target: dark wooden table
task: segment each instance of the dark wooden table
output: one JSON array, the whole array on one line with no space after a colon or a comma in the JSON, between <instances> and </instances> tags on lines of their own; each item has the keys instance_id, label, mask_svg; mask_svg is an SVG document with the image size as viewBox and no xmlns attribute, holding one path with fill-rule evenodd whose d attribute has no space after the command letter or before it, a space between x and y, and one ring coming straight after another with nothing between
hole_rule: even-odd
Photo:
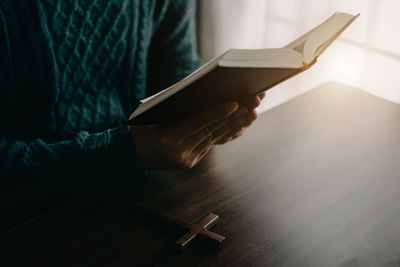
<instances>
[{"instance_id":1,"label":"dark wooden table","mask_svg":"<svg viewBox=\"0 0 400 267\"><path fill-rule=\"evenodd\" d=\"M400 266L400 106L375 97L359 90L335 83L329 83L263 114L251 129L241 138L225 146L217 147L193 170L165 173L152 173L139 188L149 204L195 221L212 211L221 216L221 221L213 230L227 237L223 247L215 250L209 246L206 240L197 240L184 252L176 251L174 243L184 231L142 214L128 201L107 198L85 202L71 202L31 220L0 235L0 266L80 266L84 265L103 266L143 266L147 265L178 266Z\"/></svg>"}]
</instances>

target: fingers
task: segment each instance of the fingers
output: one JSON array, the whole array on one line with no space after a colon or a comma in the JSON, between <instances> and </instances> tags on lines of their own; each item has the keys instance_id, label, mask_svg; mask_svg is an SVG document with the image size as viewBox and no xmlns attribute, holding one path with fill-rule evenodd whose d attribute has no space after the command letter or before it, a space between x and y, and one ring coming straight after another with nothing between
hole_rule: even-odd
<instances>
[{"instance_id":1,"label":"fingers","mask_svg":"<svg viewBox=\"0 0 400 267\"><path fill-rule=\"evenodd\" d=\"M173 128L165 128L160 130L160 141L157 146L160 157L168 159L172 165L180 166L186 168L191 168L196 164L204 157L214 144L219 143L219 144L227 142L236 138L244 132L245 128L251 125L257 117L257 113L255 109L261 102L265 95L264 93L257 96L250 98L246 106L239 106L236 102L232 102L217 106L195 115L189 119L177 125Z\"/></svg>"},{"instance_id":2,"label":"fingers","mask_svg":"<svg viewBox=\"0 0 400 267\"><path fill-rule=\"evenodd\" d=\"M206 128L204 128L204 129L199 132L198 132L195 134L185 138L185 143L187 143L189 147L193 150L203 142L210 139L211 141L213 137L213 136L211 131Z\"/></svg>"},{"instance_id":3,"label":"fingers","mask_svg":"<svg viewBox=\"0 0 400 267\"><path fill-rule=\"evenodd\" d=\"M231 131L230 131L215 142L215 144L223 144L236 138L243 134L244 130L248 127L257 119L258 115L256 111L255 110L251 110L245 117L245 119L240 120L236 125L232 125Z\"/></svg>"},{"instance_id":4,"label":"fingers","mask_svg":"<svg viewBox=\"0 0 400 267\"><path fill-rule=\"evenodd\" d=\"M261 102L260 98L257 96L253 96L246 100L245 104L249 109L253 109L259 106Z\"/></svg>"},{"instance_id":5,"label":"fingers","mask_svg":"<svg viewBox=\"0 0 400 267\"><path fill-rule=\"evenodd\" d=\"M190 146L194 149L211 136L213 143L224 143L233 138L231 136L235 136L244 131L244 129L250 126L257 118L257 113L255 110L247 111L247 108L243 107L239 107L238 111L228 117L218 124L217 122L209 126L205 129L187 138L187 140L190 144Z\"/></svg>"},{"instance_id":6,"label":"fingers","mask_svg":"<svg viewBox=\"0 0 400 267\"><path fill-rule=\"evenodd\" d=\"M243 134L246 128L244 127L239 127L234 129L226 135L216 142L215 144L224 144L235 139Z\"/></svg>"},{"instance_id":7,"label":"fingers","mask_svg":"<svg viewBox=\"0 0 400 267\"><path fill-rule=\"evenodd\" d=\"M235 102L230 102L212 108L197 114L188 119L175 128L172 133L183 138L189 135L191 135L202 130L202 129L215 122L227 117L238 109L239 105Z\"/></svg>"},{"instance_id":8,"label":"fingers","mask_svg":"<svg viewBox=\"0 0 400 267\"><path fill-rule=\"evenodd\" d=\"M265 97L265 92L261 93L261 94L251 97L245 101L245 105L250 109L254 109L258 107L261 103L261 102Z\"/></svg>"},{"instance_id":9,"label":"fingers","mask_svg":"<svg viewBox=\"0 0 400 267\"><path fill-rule=\"evenodd\" d=\"M211 148L214 143L214 137L210 135L210 136L201 142L198 146L194 148L193 153L193 154L198 155L202 153L202 152Z\"/></svg>"},{"instance_id":10,"label":"fingers","mask_svg":"<svg viewBox=\"0 0 400 267\"><path fill-rule=\"evenodd\" d=\"M253 123L257 118L257 113L254 109L249 112L246 107L241 107L233 114L219 122L216 122L211 125L207 127L207 131L204 129L200 132L191 136L192 148L193 146L191 164L194 165L202 159L208 152L214 144L222 144L232 140L242 135L245 129Z\"/></svg>"},{"instance_id":11,"label":"fingers","mask_svg":"<svg viewBox=\"0 0 400 267\"><path fill-rule=\"evenodd\" d=\"M258 116L257 111L253 109L253 110L250 111L247 115L247 120L241 125L244 127L248 127L256 120Z\"/></svg>"},{"instance_id":12,"label":"fingers","mask_svg":"<svg viewBox=\"0 0 400 267\"><path fill-rule=\"evenodd\" d=\"M193 160L194 164L196 164L206 155L213 145L214 144L214 140L212 136L211 136L205 140L198 146L193 150L193 154L195 157Z\"/></svg>"},{"instance_id":13,"label":"fingers","mask_svg":"<svg viewBox=\"0 0 400 267\"><path fill-rule=\"evenodd\" d=\"M224 143L233 139L239 136L243 132L245 128L249 127L258 117L257 113L255 109L249 110L245 107L241 106L237 111L226 118L215 122L211 124L207 127L200 131L194 134L187 137L186 138L192 148L194 149L211 136L213 137L213 143L219 144Z\"/></svg>"},{"instance_id":14,"label":"fingers","mask_svg":"<svg viewBox=\"0 0 400 267\"><path fill-rule=\"evenodd\" d=\"M230 137L230 136L234 130L236 134L237 129L244 129L244 125L248 125L248 114L245 114L245 115L224 125L216 130L213 134L214 138L214 143L219 143L219 141L225 137Z\"/></svg>"},{"instance_id":15,"label":"fingers","mask_svg":"<svg viewBox=\"0 0 400 267\"><path fill-rule=\"evenodd\" d=\"M227 123L231 121L234 121L239 119L248 113L248 109L244 106L240 106L237 111L230 115L226 118L215 122L209 125L207 128L210 132L213 132Z\"/></svg>"},{"instance_id":16,"label":"fingers","mask_svg":"<svg viewBox=\"0 0 400 267\"><path fill-rule=\"evenodd\" d=\"M190 152L187 157L182 158L179 165L189 169L191 168L199 162L207 153L211 148L213 144L213 138L211 135L202 142L193 150L191 151Z\"/></svg>"},{"instance_id":17,"label":"fingers","mask_svg":"<svg viewBox=\"0 0 400 267\"><path fill-rule=\"evenodd\" d=\"M212 137L212 141L214 142L220 138L232 129L232 127L236 124L238 120L242 119L243 122L248 120L246 115L248 112L247 108L242 106L233 114L232 114L227 118L213 123L207 127L200 131L196 133L185 138L188 144L194 149L198 146L204 141L210 137Z\"/></svg>"}]
</instances>

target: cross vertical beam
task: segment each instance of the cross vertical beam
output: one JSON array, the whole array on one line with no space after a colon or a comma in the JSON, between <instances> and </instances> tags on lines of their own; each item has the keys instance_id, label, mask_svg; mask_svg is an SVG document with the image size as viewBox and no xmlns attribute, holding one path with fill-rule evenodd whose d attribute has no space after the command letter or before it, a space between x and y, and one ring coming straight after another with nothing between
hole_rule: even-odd
<instances>
[{"instance_id":1,"label":"cross vertical beam","mask_svg":"<svg viewBox=\"0 0 400 267\"><path fill-rule=\"evenodd\" d=\"M175 215L156 208L149 205L143 202L141 202L137 205L141 208L151 213L156 216L160 217L166 220L174 223L188 230L188 232L175 242L183 249L187 248L197 235L201 235L206 237L213 241L220 247L225 239L226 238L216 233L209 230L210 229L217 224L219 220L219 216L213 213L211 213L206 217L197 223L193 223L185 219Z\"/></svg>"}]
</instances>

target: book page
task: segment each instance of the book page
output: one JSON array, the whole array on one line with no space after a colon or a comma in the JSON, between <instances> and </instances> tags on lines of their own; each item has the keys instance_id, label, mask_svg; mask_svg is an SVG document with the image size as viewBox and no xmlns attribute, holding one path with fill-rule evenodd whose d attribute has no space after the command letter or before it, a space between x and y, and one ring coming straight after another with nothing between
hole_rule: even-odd
<instances>
[{"instance_id":1,"label":"book page","mask_svg":"<svg viewBox=\"0 0 400 267\"><path fill-rule=\"evenodd\" d=\"M327 23L335 14L334 14L323 22L309 31L298 38L287 45L286 44L285 48L290 48L298 52L303 55L304 49L304 45L306 41L309 37L312 34L317 31Z\"/></svg>"},{"instance_id":2,"label":"book page","mask_svg":"<svg viewBox=\"0 0 400 267\"><path fill-rule=\"evenodd\" d=\"M230 49L219 61L218 65L222 67L243 68L301 68L303 65L303 56L295 50L288 48L274 48L272 49Z\"/></svg>"},{"instance_id":3,"label":"book page","mask_svg":"<svg viewBox=\"0 0 400 267\"><path fill-rule=\"evenodd\" d=\"M337 35L343 31L355 17L352 15L345 13L335 13L329 20L325 22L315 31L309 36L305 42L303 55L304 57L304 61L308 63L312 61L315 58L317 50L325 44L332 43L328 41L333 41Z\"/></svg>"},{"instance_id":4,"label":"book page","mask_svg":"<svg viewBox=\"0 0 400 267\"><path fill-rule=\"evenodd\" d=\"M354 21L356 19L361 15L359 14L358 14L354 16L353 17L339 32L338 32L333 36L326 42L319 47L318 48L315 53L314 58L317 57L322 54L325 49L330 46L330 44L334 42L349 25L351 25Z\"/></svg>"}]
</instances>

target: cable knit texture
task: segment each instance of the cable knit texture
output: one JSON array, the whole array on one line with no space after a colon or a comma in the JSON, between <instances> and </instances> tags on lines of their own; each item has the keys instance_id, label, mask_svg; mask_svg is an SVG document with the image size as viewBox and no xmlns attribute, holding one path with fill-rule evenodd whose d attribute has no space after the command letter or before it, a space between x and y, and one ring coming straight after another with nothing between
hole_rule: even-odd
<instances>
[{"instance_id":1,"label":"cable knit texture","mask_svg":"<svg viewBox=\"0 0 400 267\"><path fill-rule=\"evenodd\" d=\"M71 184L93 183L93 177L112 180L119 176L126 176L129 169L129 180L140 174L140 163L135 155L129 129L122 124L138 105L139 100L168 86L187 75L201 65L195 49L194 1L158 0L5 0L0 2L0 97L2 128L0 139L0 175L3 182L27 181L34 184L48 184L48 180L61 187Z\"/></svg>"}]
</instances>

